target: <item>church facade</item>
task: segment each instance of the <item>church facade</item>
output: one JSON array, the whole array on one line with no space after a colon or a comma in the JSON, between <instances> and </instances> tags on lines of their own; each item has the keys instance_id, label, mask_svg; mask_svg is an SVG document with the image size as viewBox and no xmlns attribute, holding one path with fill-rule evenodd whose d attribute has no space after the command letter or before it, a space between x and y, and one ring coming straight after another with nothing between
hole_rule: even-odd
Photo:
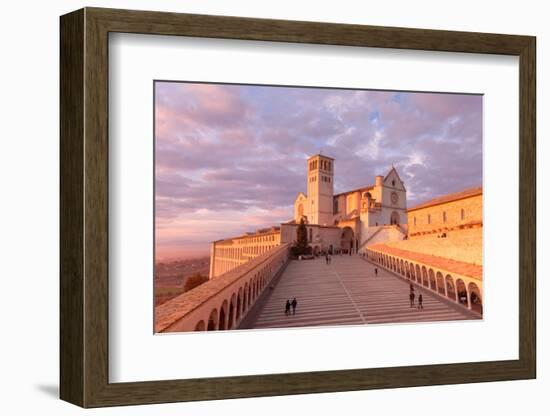
<instances>
[{"instance_id":1,"label":"church facade","mask_svg":"<svg viewBox=\"0 0 550 416\"><path fill-rule=\"evenodd\" d=\"M374 237L380 240L402 240L407 233L407 190L396 169L393 166L385 176L377 175L373 184L336 194L334 192L335 159L318 153L307 160L307 194L300 192L294 201L294 219L289 223L281 225L282 231L291 224L298 224L303 219L312 235L311 243L314 248L323 251L349 251L356 252ZM290 232L282 236L282 240L290 239ZM335 227L339 232L332 231Z\"/></svg>"}]
</instances>

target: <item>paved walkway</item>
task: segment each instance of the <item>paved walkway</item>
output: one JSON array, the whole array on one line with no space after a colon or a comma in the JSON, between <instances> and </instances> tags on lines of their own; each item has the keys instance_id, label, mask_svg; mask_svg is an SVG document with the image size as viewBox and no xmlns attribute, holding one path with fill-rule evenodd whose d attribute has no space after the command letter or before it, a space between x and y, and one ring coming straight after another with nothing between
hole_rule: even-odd
<instances>
[{"instance_id":1,"label":"paved walkway","mask_svg":"<svg viewBox=\"0 0 550 416\"><path fill-rule=\"evenodd\" d=\"M356 256L333 256L331 265L326 265L324 257L314 260L291 261L272 293L253 320L252 328L296 327L307 326L360 324L373 323L419 322L476 319L474 315L448 302L428 290L415 286L416 298L419 293L423 294L424 309L411 308L409 298L409 282L383 269L378 268L378 277L375 277L373 265ZM285 316L284 311L286 300L297 297L298 305L294 316Z\"/></svg>"}]
</instances>

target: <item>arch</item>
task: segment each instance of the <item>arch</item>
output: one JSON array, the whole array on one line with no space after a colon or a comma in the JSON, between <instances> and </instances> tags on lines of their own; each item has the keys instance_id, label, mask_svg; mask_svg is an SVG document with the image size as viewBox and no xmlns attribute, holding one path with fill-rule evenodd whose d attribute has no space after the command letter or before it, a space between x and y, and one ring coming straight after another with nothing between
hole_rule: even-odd
<instances>
[{"instance_id":1,"label":"arch","mask_svg":"<svg viewBox=\"0 0 550 416\"><path fill-rule=\"evenodd\" d=\"M218 324L218 329L221 330L226 330L227 328L227 320L228 306L228 302L226 299L222 304L219 311Z\"/></svg>"},{"instance_id":2,"label":"arch","mask_svg":"<svg viewBox=\"0 0 550 416\"><path fill-rule=\"evenodd\" d=\"M208 320L207 331L217 330L218 328L218 313L216 309L213 309L211 312Z\"/></svg>"},{"instance_id":3,"label":"arch","mask_svg":"<svg viewBox=\"0 0 550 416\"><path fill-rule=\"evenodd\" d=\"M244 287L243 298L243 307L242 311L243 315L248 308L247 309L248 304L249 292L249 287L248 282L246 282Z\"/></svg>"},{"instance_id":4,"label":"arch","mask_svg":"<svg viewBox=\"0 0 550 416\"><path fill-rule=\"evenodd\" d=\"M436 278L437 288L438 293L445 295L445 286L444 279L442 273L438 271L436 274Z\"/></svg>"},{"instance_id":5,"label":"arch","mask_svg":"<svg viewBox=\"0 0 550 416\"><path fill-rule=\"evenodd\" d=\"M455 301L457 300L454 282L452 276L450 275L446 275L445 280L446 287L447 293L447 297L452 300Z\"/></svg>"},{"instance_id":6,"label":"arch","mask_svg":"<svg viewBox=\"0 0 550 416\"><path fill-rule=\"evenodd\" d=\"M353 249L353 244L355 240L354 232L353 231L351 227L347 226L342 229L341 238L341 247L343 252L346 253L350 253Z\"/></svg>"},{"instance_id":7,"label":"arch","mask_svg":"<svg viewBox=\"0 0 550 416\"><path fill-rule=\"evenodd\" d=\"M234 324L234 320L236 305L236 295L237 294L233 293L230 299L228 314L228 320L227 329L232 329Z\"/></svg>"},{"instance_id":8,"label":"arch","mask_svg":"<svg viewBox=\"0 0 550 416\"><path fill-rule=\"evenodd\" d=\"M204 331L206 330L206 326L204 320L200 320L196 325L194 331Z\"/></svg>"},{"instance_id":9,"label":"arch","mask_svg":"<svg viewBox=\"0 0 550 416\"><path fill-rule=\"evenodd\" d=\"M242 299L243 293L242 288L239 288L236 305L236 322L238 322L240 318L242 311L242 306L243 302Z\"/></svg>"},{"instance_id":10,"label":"arch","mask_svg":"<svg viewBox=\"0 0 550 416\"><path fill-rule=\"evenodd\" d=\"M404 264L405 270L405 275L409 280L411 276L410 275L409 263L406 260Z\"/></svg>"},{"instance_id":11,"label":"arch","mask_svg":"<svg viewBox=\"0 0 550 416\"><path fill-rule=\"evenodd\" d=\"M463 305L467 305L468 301L468 296L466 286L463 280L461 279L457 279L456 282L456 288L458 300L459 303Z\"/></svg>"},{"instance_id":12,"label":"arch","mask_svg":"<svg viewBox=\"0 0 550 416\"><path fill-rule=\"evenodd\" d=\"M435 275L433 269L429 269L429 277L430 289L436 291L437 291L437 287Z\"/></svg>"},{"instance_id":13,"label":"arch","mask_svg":"<svg viewBox=\"0 0 550 416\"><path fill-rule=\"evenodd\" d=\"M415 268L413 263L409 263L409 269L410 279L414 281L416 279L415 272Z\"/></svg>"},{"instance_id":14,"label":"arch","mask_svg":"<svg viewBox=\"0 0 550 416\"><path fill-rule=\"evenodd\" d=\"M421 270L419 265L418 264L415 266L416 270L415 273L416 277L416 281L419 283L421 283Z\"/></svg>"},{"instance_id":15,"label":"arch","mask_svg":"<svg viewBox=\"0 0 550 416\"><path fill-rule=\"evenodd\" d=\"M423 286L424 286L428 287L429 285L428 278L428 274L425 266L422 266L422 282Z\"/></svg>"},{"instance_id":16,"label":"arch","mask_svg":"<svg viewBox=\"0 0 550 416\"><path fill-rule=\"evenodd\" d=\"M404 264L403 260L400 260L400 273L401 275L405 275Z\"/></svg>"},{"instance_id":17,"label":"arch","mask_svg":"<svg viewBox=\"0 0 550 416\"><path fill-rule=\"evenodd\" d=\"M390 219L390 224L393 225L399 225L400 223L400 219L399 215L397 211L393 211L391 214Z\"/></svg>"},{"instance_id":18,"label":"arch","mask_svg":"<svg viewBox=\"0 0 550 416\"><path fill-rule=\"evenodd\" d=\"M481 314L482 312L482 301L480 289L478 287L475 282L470 282L468 285L468 292L470 303L471 309Z\"/></svg>"}]
</instances>

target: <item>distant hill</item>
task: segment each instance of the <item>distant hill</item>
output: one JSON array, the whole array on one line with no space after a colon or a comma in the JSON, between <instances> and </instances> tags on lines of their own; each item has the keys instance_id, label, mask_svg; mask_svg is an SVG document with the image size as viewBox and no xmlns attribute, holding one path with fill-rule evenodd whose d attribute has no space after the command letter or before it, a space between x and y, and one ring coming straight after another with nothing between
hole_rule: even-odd
<instances>
[{"instance_id":1,"label":"distant hill","mask_svg":"<svg viewBox=\"0 0 550 416\"><path fill-rule=\"evenodd\" d=\"M156 306L165 302L182 293L185 281L189 277L193 275L198 274L208 277L209 273L210 257L202 257L193 259L177 260L166 262L160 262L156 264L155 277L155 304Z\"/></svg>"}]
</instances>

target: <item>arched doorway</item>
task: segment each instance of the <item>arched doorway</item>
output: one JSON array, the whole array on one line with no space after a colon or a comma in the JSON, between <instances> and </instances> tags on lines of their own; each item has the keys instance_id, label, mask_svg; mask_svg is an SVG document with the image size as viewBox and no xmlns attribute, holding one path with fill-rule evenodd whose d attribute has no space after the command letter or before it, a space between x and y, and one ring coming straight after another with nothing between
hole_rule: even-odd
<instances>
[{"instance_id":1,"label":"arched doorway","mask_svg":"<svg viewBox=\"0 0 550 416\"><path fill-rule=\"evenodd\" d=\"M196 324L195 329L195 331L205 331L206 327L205 328L205 324L203 320L201 320Z\"/></svg>"},{"instance_id":2,"label":"arched doorway","mask_svg":"<svg viewBox=\"0 0 550 416\"><path fill-rule=\"evenodd\" d=\"M467 306L468 300L468 296L465 283L462 279L458 279L456 282L456 287L458 298L459 303L460 303L465 306Z\"/></svg>"},{"instance_id":3,"label":"arched doorway","mask_svg":"<svg viewBox=\"0 0 550 416\"><path fill-rule=\"evenodd\" d=\"M435 275L432 269L429 270L429 271L430 289L436 291L437 287L436 286L436 282Z\"/></svg>"},{"instance_id":4,"label":"arched doorway","mask_svg":"<svg viewBox=\"0 0 550 416\"><path fill-rule=\"evenodd\" d=\"M220 330L224 330L228 328L226 328L227 320L227 310L228 304L227 299L226 302L225 300L220 308L218 323L218 329Z\"/></svg>"},{"instance_id":5,"label":"arched doorway","mask_svg":"<svg viewBox=\"0 0 550 416\"><path fill-rule=\"evenodd\" d=\"M400 219L399 214L395 211L394 210L391 214L390 219L390 224L393 225L399 225L400 223Z\"/></svg>"},{"instance_id":6,"label":"arched doorway","mask_svg":"<svg viewBox=\"0 0 550 416\"><path fill-rule=\"evenodd\" d=\"M349 255L353 251L354 243L355 239L353 230L349 227L345 227L342 229L341 240L341 248L344 253L348 253Z\"/></svg>"},{"instance_id":7,"label":"arched doorway","mask_svg":"<svg viewBox=\"0 0 550 416\"><path fill-rule=\"evenodd\" d=\"M441 272L437 272L436 276L438 293L445 295L445 286L443 276Z\"/></svg>"},{"instance_id":8,"label":"arched doorway","mask_svg":"<svg viewBox=\"0 0 550 416\"><path fill-rule=\"evenodd\" d=\"M236 296L237 295L233 294L230 301L229 307L228 318L228 322L227 329L233 329L235 310L235 304Z\"/></svg>"},{"instance_id":9,"label":"arched doorway","mask_svg":"<svg viewBox=\"0 0 550 416\"><path fill-rule=\"evenodd\" d=\"M214 309L211 313L209 318L208 323L207 329L208 331L217 330L218 328L218 314L216 309Z\"/></svg>"},{"instance_id":10,"label":"arched doorway","mask_svg":"<svg viewBox=\"0 0 550 416\"><path fill-rule=\"evenodd\" d=\"M239 318L240 319L242 308L242 288L240 288L238 293L236 307L236 321L238 322Z\"/></svg>"},{"instance_id":11,"label":"arched doorway","mask_svg":"<svg viewBox=\"0 0 550 416\"><path fill-rule=\"evenodd\" d=\"M445 280L447 288L447 296L450 300L456 301L456 294L453 279L450 275L445 276Z\"/></svg>"},{"instance_id":12,"label":"arched doorway","mask_svg":"<svg viewBox=\"0 0 550 416\"><path fill-rule=\"evenodd\" d=\"M482 302L480 290L476 284L472 282L468 284L468 290L470 298L471 309L481 314L482 312Z\"/></svg>"},{"instance_id":13,"label":"arched doorway","mask_svg":"<svg viewBox=\"0 0 550 416\"><path fill-rule=\"evenodd\" d=\"M422 282L423 286L429 287L428 276L428 274L426 269L423 265L422 270Z\"/></svg>"}]
</instances>

